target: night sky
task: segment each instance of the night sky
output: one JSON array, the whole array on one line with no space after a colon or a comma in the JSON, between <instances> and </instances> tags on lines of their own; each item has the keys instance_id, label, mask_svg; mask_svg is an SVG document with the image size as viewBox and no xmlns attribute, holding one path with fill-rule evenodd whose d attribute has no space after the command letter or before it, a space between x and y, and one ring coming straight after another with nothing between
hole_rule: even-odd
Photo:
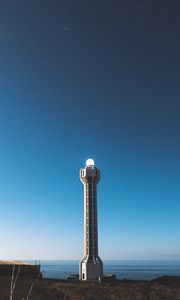
<instances>
[{"instance_id":1,"label":"night sky","mask_svg":"<svg viewBox=\"0 0 180 300\"><path fill-rule=\"evenodd\" d=\"M80 259L83 252L83 186L79 179L79 169L84 166L87 158L92 157L101 171L101 181L98 188L99 230L100 255L103 259L180 258L180 137L180 14L180 1L161 0L97 0L35 0L1 0L0 5L0 202L1 206L0 223L0 233L1 239L0 258L37 259Z\"/></svg>"}]
</instances>

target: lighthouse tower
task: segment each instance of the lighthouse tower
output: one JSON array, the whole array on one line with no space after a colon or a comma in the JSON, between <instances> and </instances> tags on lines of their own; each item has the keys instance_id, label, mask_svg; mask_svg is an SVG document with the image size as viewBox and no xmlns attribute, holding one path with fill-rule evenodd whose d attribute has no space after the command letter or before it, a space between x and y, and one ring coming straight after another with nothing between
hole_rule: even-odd
<instances>
[{"instance_id":1,"label":"lighthouse tower","mask_svg":"<svg viewBox=\"0 0 180 300\"><path fill-rule=\"evenodd\" d=\"M94 161L91 159L86 160L86 167L81 169L80 170L80 178L84 186L84 255L80 263L80 272L79 276L80 280L96 280L103 275L103 264L98 254L98 233L97 210L97 184L100 180L100 170L94 165Z\"/></svg>"}]
</instances>

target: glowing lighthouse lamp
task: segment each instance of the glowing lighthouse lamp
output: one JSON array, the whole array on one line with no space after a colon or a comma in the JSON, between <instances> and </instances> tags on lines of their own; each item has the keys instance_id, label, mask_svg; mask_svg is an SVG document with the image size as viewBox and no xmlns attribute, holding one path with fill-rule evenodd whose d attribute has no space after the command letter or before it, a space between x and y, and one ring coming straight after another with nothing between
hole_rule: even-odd
<instances>
[{"instance_id":1,"label":"glowing lighthouse lamp","mask_svg":"<svg viewBox=\"0 0 180 300\"><path fill-rule=\"evenodd\" d=\"M80 272L79 276L80 280L95 280L99 279L99 277L103 275L103 264L98 254L98 233L97 210L97 184L100 180L100 170L96 167L93 159L89 158L86 162L86 167L80 169L80 179L84 186L84 255L80 263Z\"/></svg>"},{"instance_id":2,"label":"glowing lighthouse lamp","mask_svg":"<svg viewBox=\"0 0 180 300\"><path fill-rule=\"evenodd\" d=\"M88 160L87 158L86 165L88 167L89 167L92 166L90 167L94 166L94 160L90 158Z\"/></svg>"}]
</instances>

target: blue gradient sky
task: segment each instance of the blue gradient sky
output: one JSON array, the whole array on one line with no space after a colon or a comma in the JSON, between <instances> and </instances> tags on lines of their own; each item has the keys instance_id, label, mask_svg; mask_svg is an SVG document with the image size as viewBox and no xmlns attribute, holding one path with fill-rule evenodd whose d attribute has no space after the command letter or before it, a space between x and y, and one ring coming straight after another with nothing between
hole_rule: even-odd
<instances>
[{"instance_id":1,"label":"blue gradient sky","mask_svg":"<svg viewBox=\"0 0 180 300\"><path fill-rule=\"evenodd\" d=\"M179 34L180 20L178 15L179 1L115 1L70 1L18 1L1 1L0 8L0 202L1 207L0 220L0 234L1 238L0 259L79 259L83 253L83 187L79 179L79 168L84 166L87 157L93 157L101 172L102 178L98 188L100 254L102 258L113 259L180 258L180 183L180 136L180 43Z\"/></svg>"}]
</instances>

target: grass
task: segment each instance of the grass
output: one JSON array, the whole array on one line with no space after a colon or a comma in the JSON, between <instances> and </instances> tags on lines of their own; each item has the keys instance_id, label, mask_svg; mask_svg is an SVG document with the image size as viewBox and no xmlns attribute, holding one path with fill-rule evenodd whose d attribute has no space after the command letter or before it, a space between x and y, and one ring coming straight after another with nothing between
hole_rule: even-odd
<instances>
[{"instance_id":1,"label":"grass","mask_svg":"<svg viewBox=\"0 0 180 300\"><path fill-rule=\"evenodd\" d=\"M11 277L0 277L0 300L162 300L180 300L180 277L165 277L150 281L139 281L119 280L113 284L93 284L86 282L82 284L79 282L68 282L61 280L42 279L38 278L34 280L31 278L23 278L19 276L17 278L18 269L16 269ZM10 299L10 286L13 290L12 296Z\"/></svg>"}]
</instances>

